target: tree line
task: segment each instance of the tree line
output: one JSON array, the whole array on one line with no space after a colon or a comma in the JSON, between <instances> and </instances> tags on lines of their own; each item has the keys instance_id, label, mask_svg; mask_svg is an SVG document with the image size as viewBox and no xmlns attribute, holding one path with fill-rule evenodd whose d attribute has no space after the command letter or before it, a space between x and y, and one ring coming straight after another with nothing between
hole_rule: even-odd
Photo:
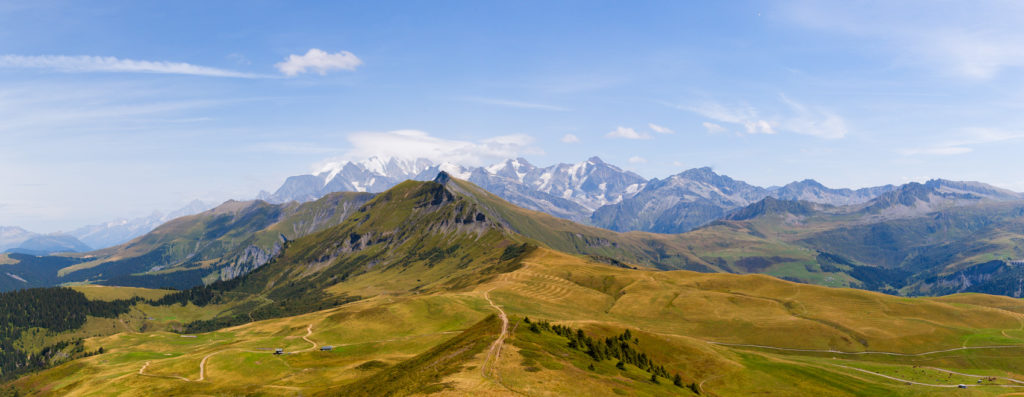
<instances>
[{"instance_id":1,"label":"tree line","mask_svg":"<svg viewBox=\"0 0 1024 397\"><path fill-rule=\"evenodd\" d=\"M651 374L651 382L658 383L658 378L672 379L674 386L690 388L695 393L700 394L698 386L694 383L684 385L681 377L678 373L671 375L664 367L656 362L648 355L638 349L639 339L627 329L621 334L610 338L596 339L589 336L582 330L556 324L552 325L547 321L539 321L531 322L527 316L523 321L529 324L529 330L535 333L550 332L568 339L568 347L585 353L597 362L613 359L618 359L616 367L621 370L625 370L625 364L631 364Z\"/></svg>"},{"instance_id":2,"label":"tree line","mask_svg":"<svg viewBox=\"0 0 1024 397\"><path fill-rule=\"evenodd\" d=\"M61 332L79 328L84 324L88 315L99 317L113 318L128 311L133 304L141 300L141 298L109 301L91 301L82 293L66 287L54 287L20 290L0 293L0 338L19 338L21 330L34 327L45 328L54 332Z\"/></svg>"},{"instance_id":3,"label":"tree line","mask_svg":"<svg viewBox=\"0 0 1024 397\"><path fill-rule=\"evenodd\" d=\"M21 336L23 331L33 328L42 328L54 333L58 333L77 329L84 325L88 316L114 318L129 311L132 305L142 298L108 301L93 301L86 298L82 293L66 287L52 287L21 290L0 293L0 379L9 379L15 375L46 367L56 362L96 354L96 352L85 352L81 339L73 342L63 341L43 348L39 353L33 354L17 349L15 343Z\"/></svg>"}]
</instances>

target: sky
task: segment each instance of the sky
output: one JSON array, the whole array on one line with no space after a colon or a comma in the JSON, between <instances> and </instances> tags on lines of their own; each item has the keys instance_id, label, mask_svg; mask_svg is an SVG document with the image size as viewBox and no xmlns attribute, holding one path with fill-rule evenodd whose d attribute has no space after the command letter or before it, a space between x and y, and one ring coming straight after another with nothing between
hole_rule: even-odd
<instances>
[{"instance_id":1,"label":"sky","mask_svg":"<svg viewBox=\"0 0 1024 397\"><path fill-rule=\"evenodd\" d=\"M372 155L425 156L482 166L520 155L536 165L578 162L595 155L648 178L663 178L690 168L707 166L736 179L767 187L812 177L830 187L863 187L939 178L980 181L1024 192L1024 23L1024 3L1013 1L660 2L546 1L496 2L464 1L289 2L285 1L101 1L5 0L0 5L0 223L45 233L178 208L193 200L252 199L259 190L275 190L287 176L311 173L328 161L362 159Z\"/></svg>"}]
</instances>

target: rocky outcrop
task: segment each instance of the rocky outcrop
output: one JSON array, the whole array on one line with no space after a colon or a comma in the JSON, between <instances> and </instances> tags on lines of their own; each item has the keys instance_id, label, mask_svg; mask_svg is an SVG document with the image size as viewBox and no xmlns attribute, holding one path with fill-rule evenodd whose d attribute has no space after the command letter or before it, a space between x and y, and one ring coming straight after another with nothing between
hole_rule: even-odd
<instances>
[{"instance_id":1,"label":"rocky outcrop","mask_svg":"<svg viewBox=\"0 0 1024 397\"><path fill-rule=\"evenodd\" d=\"M279 235L279 242L275 243L268 251L254 245L251 245L244 248L241 253L232 260L229 265L221 268L220 277L221 280L229 280L250 272L270 262L270 260L280 254L283 246L287 241L284 235Z\"/></svg>"}]
</instances>

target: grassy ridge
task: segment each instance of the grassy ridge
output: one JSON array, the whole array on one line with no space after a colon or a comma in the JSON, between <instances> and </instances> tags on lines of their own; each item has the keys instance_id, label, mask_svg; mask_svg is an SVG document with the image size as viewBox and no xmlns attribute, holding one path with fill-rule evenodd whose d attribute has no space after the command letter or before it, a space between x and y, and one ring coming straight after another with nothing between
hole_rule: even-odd
<instances>
[{"instance_id":1,"label":"grassy ridge","mask_svg":"<svg viewBox=\"0 0 1024 397\"><path fill-rule=\"evenodd\" d=\"M1014 283L1021 273L1007 266L979 271L975 266L988 262L1024 256L1020 243L1024 237L1024 209L1019 202L987 202L958 207L936 208L927 213L898 215L882 215L870 212L857 211L858 207L841 207L801 213L767 213L741 220L723 220L684 235L692 239L704 235L718 235L722 244L741 247L735 258L704 248L695 248L701 257L739 272L759 272L824 285L846 285L909 295L936 295L972 291L1011 295L1017 293ZM789 264L780 264L759 269L745 269L735 264L744 257L767 257L776 255L789 260ZM815 261L813 256L819 252L842 257L856 268ZM768 245L801 249L809 252L804 254L782 250L765 253L756 247ZM754 236L769 243L758 242L749 252L742 243L746 236ZM879 280L873 269L896 272ZM974 265L974 274L968 271Z\"/></svg>"},{"instance_id":2,"label":"grassy ridge","mask_svg":"<svg viewBox=\"0 0 1024 397\"><path fill-rule=\"evenodd\" d=\"M497 336L500 331L501 324L496 315L490 315L465 331L425 352L379 372L353 384L326 390L320 395L381 396L406 395L420 392L429 393L443 390L451 386L439 382L446 376L459 371L464 363L474 356L482 352Z\"/></svg>"},{"instance_id":3,"label":"grassy ridge","mask_svg":"<svg viewBox=\"0 0 1024 397\"><path fill-rule=\"evenodd\" d=\"M105 346L108 353L74 362L20 379L14 384L23 390L46 395L73 395L97 393L109 395L196 394L249 394L290 395L296 390L310 392L352 382L380 371L380 367L356 369L366 362L377 361L388 367L398 364L458 335L487 316L486 303L468 295L379 298L357 302L334 309L292 317L257 322L191 337L165 332L123 334L87 340L87 347ZM321 352L303 339L311 329L308 338L320 345L333 345L333 351ZM199 363L208 356L205 382L194 382L199 376ZM271 354L274 347L284 348L289 354L278 356ZM144 377L137 373L148 361Z\"/></svg>"},{"instance_id":4,"label":"grassy ridge","mask_svg":"<svg viewBox=\"0 0 1024 397\"><path fill-rule=\"evenodd\" d=\"M1024 352L1024 305L1019 300L972 294L938 298L906 298L859 290L792 283L768 276L631 269L630 259L644 258L652 266L676 266L656 259L669 253L686 266L764 268L759 271L795 271L843 273L861 264L776 241L754 226L732 222L702 231L699 239L638 233L616 234L518 210L460 181L444 183L406 182L374 198L338 225L290 242L277 260L230 284L219 303L197 309L191 304L132 308L155 319L148 323L168 329L175 321L241 319L244 324L186 336L160 331L102 336L86 340L86 348L106 347L107 352L19 379L14 385L28 392L49 395L120 394L283 395L356 392L371 394L503 395L508 394L675 395L693 390L651 380L648 372L583 352L561 335L531 333L518 319L527 316L578 329L595 338L613 338L631 329L636 350L703 394L746 395L753 393L792 395L927 395L946 390L884 378L899 375L937 382L941 371L1024 379L1024 364L1015 358ZM491 302L514 319L499 357L480 353L497 335ZM967 395L991 395L1008 390L991 384L967 390ZM745 260L743 246L769 262ZM939 368L914 373L914 365ZM702 257L675 255L683 252L703 252ZM737 241L716 241L722 235L732 235ZM288 354L272 355L273 348L282 348ZM486 377L480 367L490 362Z\"/></svg>"},{"instance_id":5,"label":"grassy ridge","mask_svg":"<svg viewBox=\"0 0 1024 397\"><path fill-rule=\"evenodd\" d=\"M173 220L145 235L123 245L89 253L90 260L62 268L57 274L61 282L114 279L119 285L143 285L153 287L168 285L185 288L201 283L207 276L220 277L220 269L230 266L243 267L247 270L260 265L258 255L271 256L284 243L282 238L291 240L338 224L374 195L344 192L330 194L316 201L305 203L269 204L261 201L243 202L230 201L206 212Z\"/></svg>"},{"instance_id":6,"label":"grassy ridge","mask_svg":"<svg viewBox=\"0 0 1024 397\"><path fill-rule=\"evenodd\" d=\"M708 341L808 349L917 353L965 346L1024 345L1020 300L976 294L936 298L903 298L850 289L838 289L791 283L764 276L641 271L614 267L541 248L521 257L521 267L485 280L471 291L438 290L416 293L386 293L329 310L247 324L189 338L167 333L124 334L87 340L87 348L106 347L109 353L76 361L19 380L14 384L26 391L54 395L173 393L282 395L328 393L356 390L370 394L403 394L437 391L437 395L583 393L590 395L684 395L689 392L663 379L658 385L650 382L650 374L635 367L616 368L613 360L596 361L558 335L529 332L520 320L525 315L583 329L595 338L614 337L629 328L640 342L636 348L706 394L741 395L758 392L792 395L932 395L945 389L906 385L846 367L857 368L893 375L912 373L915 365L983 375L1024 377L1024 365L1016 359L1024 350L964 350L919 356L857 355L787 351L712 344ZM513 318L510 338L495 365L496 378L481 377L482 350L496 335L495 319L481 321L494 311L483 298L483 290ZM383 272L351 277L352 288L369 288ZM197 380L200 360L212 354L207 361L205 382L187 382L174 376ZM1006 389L990 386L969 390L967 395L993 395ZM294 354L275 356L264 350L279 346ZM334 345L332 352L319 352L304 337L319 345ZM931 370L921 376L935 378L940 371ZM137 373L149 361L145 377Z\"/></svg>"}]
</instances>

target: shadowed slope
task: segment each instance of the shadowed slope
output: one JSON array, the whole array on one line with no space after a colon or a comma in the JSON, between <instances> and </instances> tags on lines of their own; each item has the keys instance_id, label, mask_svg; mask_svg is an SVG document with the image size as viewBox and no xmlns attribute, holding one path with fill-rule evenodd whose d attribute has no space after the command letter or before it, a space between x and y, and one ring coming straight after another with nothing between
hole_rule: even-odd
<instances>
[{"instance_id":1,"label":"shadowed slope","mask_svg":"<svg viewBox=\"0 0 1024 397\"><path fill-rule=\"evenodd\" d=\"M263 265L279 252L284 242L338 224L373 195L362 193L335 193L314 202L274 205L259 201L245 202L229 201L211 210L198 214L175 219L128 243L87 254L86 258L92 260L62 269L58 274L63 282L88 280L117 285L132 285L152 287L169 286L185 288L218 279L230 279Z\"/></svg>"}]
</instances>

